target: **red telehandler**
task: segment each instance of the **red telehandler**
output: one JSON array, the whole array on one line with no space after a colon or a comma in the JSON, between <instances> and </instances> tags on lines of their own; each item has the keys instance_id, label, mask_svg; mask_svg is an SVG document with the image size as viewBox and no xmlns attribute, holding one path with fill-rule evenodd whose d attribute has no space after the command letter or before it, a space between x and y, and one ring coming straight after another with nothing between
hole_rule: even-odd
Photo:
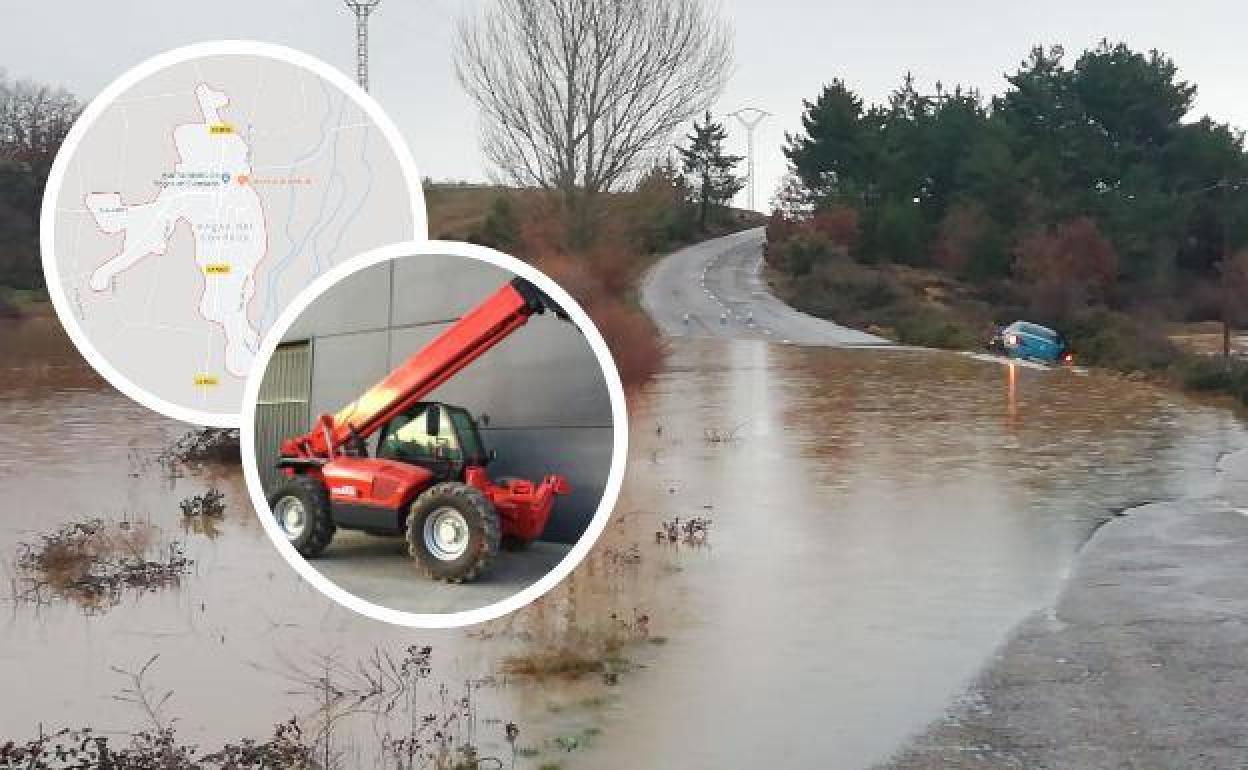
<instances>
[{"instance_id":1,"label":"red telehandler","mask_svg":"<svg viewBox=\"0 0 1248 770\"><path fill-rule=\"evenodd\" d=\"M422 399L526 323L531 316L549 311L568 321L568 315L537 287L518 277L502 287L336 415L321 415L308 433L282 441L278 465L287 478L268 500L273 514L290 543L306 558L322 553L339 527L389 535L406 534L410 554L432 577L450 582L472 581L484 571L501 546L520 549L539 536L547 523L555 496L571 492L566 477L548 474L540 483L518 479L490 479L486 467L495 455L484 447L475 417L463 408Z\"/></svg>"}]
</instances>

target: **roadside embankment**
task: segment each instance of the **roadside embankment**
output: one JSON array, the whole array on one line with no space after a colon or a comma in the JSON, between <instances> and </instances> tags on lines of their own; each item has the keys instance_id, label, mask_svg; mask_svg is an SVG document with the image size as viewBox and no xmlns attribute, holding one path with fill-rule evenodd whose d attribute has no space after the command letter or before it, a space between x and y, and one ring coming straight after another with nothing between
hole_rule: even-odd
<instances>
[{"instance_id":1,"label":"roadside embankment","mask_svg":"<svg viewBox=\"0 0 1248 770\"><path fill-rule=\"evenodd\" d=\"M1248 450L1222 457L1211 490L1189 501L1147 504L1105 524L1085 545L1054 608L1032 616L1005 645L959 705L884 767L896 769L1017 767L1071 770L1116 767L1165 768L1241 767L1248 746L1248 634Z\"/></svg>"}]
</instances>

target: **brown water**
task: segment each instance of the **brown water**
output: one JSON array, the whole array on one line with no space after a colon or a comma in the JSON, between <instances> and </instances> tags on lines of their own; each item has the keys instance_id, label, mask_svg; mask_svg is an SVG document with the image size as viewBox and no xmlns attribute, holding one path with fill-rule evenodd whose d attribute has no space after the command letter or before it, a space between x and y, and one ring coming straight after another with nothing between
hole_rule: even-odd
<instances>
[{"instance_id":1,"label":"brown water","mask_svg":"<svg viewBox=\"0 0 1248 770\"><path fill-rule=\"evenodd\" d=\"M946 708L1019 620L1051 601L1079 545L1113 512L1143 501L1184 497L1213 489L1217 458L1248 443L1243 427L1225 411L1195 404L1168 392L1106 376L1011 367L954 354L916 351L845 351L777 346L751 341L674 341L671 363L635 425L654 425L653 466L664 481L651 502L658 515L711 516L713 552L686 561L672 588L681 617L667 631L672 640L625 691L603 740L576 767L863 767L881 759ZM733 441L708 443L703 435L733 433Z\"/></svg>"},{"instance_id":2,"label":"brown water","mask_svg":"<svg viewBox=\"0 0 1248 770\"><path fill-rule=\"evenodd\" d=\"M129 683L114 668L135 671L157 654L146 681L157 698L172 690L165 712L184 740L209 748L244 737L267 738L274 724L295 715L313 727L322 716L305 680L318 674L327 658L349 670L378 650L400 657L409 644L432 645L434 671L408 707L383 716L359 713L336 724L335 746L348 766L376 765L379 734L414 714L439 712L473 682L474 739L487 753L510 757L503 726L512 719L521 724L521 745L539 748L542 754L515 766L535 766L558 747L552 741L593 732L609 695L600 679L536 686L496 676L501 658L554 640L568 625L571 586L516 619L473 631L413 631L371 621L339 607L298 578L272 547L250 506L240 472L234 467L187 469L171 476L154 458L189 427L157 416L112 390L86 369L51 318L0 324L0 347L6 363L0 378L0 421L6 436L0 447L0 574L4 579L0 600L0 740L32 738L41 729L88 726L117 736L148 726L141 711L114 698ZM20 576L14 562L19 543L33 543L66 522L96 517L151 522L161 543L180 540L194 567L174 586L148 592L126 591L116 606L84 607L72 601L18 602L7 587ZM177 502L215 487L225 494L226 517L207 529L184 525Z\"/></svg>"},{"instance_id":3,"label":"brown water","mask_svg":"<svg viewBox=\"0 0 1248 770\"><path fill-rule=\"evenodd\" d=\"M1178 497L1211 484L1216 457L1248 442L1232 417L1159 390L1110 378L1008 368L951 354L810 350L744 341L676 341L670 366L636 410L628 480L616 516L596 553L554 595L508 620L463 632L422 632L391 628L342 610L298 579L278 556L255 519L236 468L201 469L170 478L152 459L186 427L154 415L109 389L82 366L51 319L0 325L0 421L7 438L0 446L0 567L8 578L16 547L83 515L148 520L168 539L180 539L195 566L174 588L125 595L118 606L90 613L69 601L39 605L3 600L0 609L0 737L31 737L39 727L80 726L122 732L143 726L142 714L112 698L127 682L111 668L135 669L158 653L151 675L184 737L208 746L245 736L264 737L272 724L295 713L314 722L316 708L299 679L328 655L348 666L379 647L395 653L411 643L434 646L434 670L420 707L437 709L442 682L454 693L477 681L475 738L490 753L507 756L501 725L520 722L523 744L542 750L516 767L559 761L566 767L848 767L868 765L940 712L1019 619L1051 598L1076 549L1111 511L1145 500ZM505 657L599 644L620 621L647 615L653 642L623 650L639 667L613 687L597 675L535 684L506 679ZM212 536L183 527L177 501L212 487L225 492L228 511ZM383 720L365 715L342 721L336 744L354 766L370 766ZM653 532L671 516L713 519L708 547L655 545ZM708 443L706 430L731 439Z\"/></svg>"}]
</instances>

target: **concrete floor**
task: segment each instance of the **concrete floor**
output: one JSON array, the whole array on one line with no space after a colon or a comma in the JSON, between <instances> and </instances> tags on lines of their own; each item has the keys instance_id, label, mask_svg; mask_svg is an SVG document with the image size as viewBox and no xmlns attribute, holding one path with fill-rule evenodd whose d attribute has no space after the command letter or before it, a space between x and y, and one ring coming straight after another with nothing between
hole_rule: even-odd
<instances>
[{"instance_id":1,"label":"concrete floor","mask_svg":"<svg viewBox=\"0 0 1248 770\"><path fill-rule=\"evenodd\" d=\"M312 565L338 586L362 599L396 610L418 613L450 613L483 607L507 598L535 582L555 567L569 553L570 545L538 541L520 553L505 551L498 555L487 573L473 583L451 584L434 581L425 577L407 554L406 541L399 537L378 537L355 531L339 530L325 553L311 561Z\"/></svg>"}]
</instances>

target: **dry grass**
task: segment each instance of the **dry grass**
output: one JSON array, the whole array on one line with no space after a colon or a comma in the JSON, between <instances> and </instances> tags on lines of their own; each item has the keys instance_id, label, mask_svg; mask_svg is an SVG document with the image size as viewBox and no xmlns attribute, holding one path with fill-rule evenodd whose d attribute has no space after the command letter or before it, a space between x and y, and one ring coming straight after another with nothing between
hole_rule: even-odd
<instances>
[{"instance_id":1,"label":"dry grass","mask_svg":"<svg viewBox=\"0 0 1248 770\"><path fill-rule=\"evenodd\" d=\"M191 562L183 556L180 543L174 541L162 546L158 541L158 530L149 523L124 520L109 523L97 518L69 523L34 543L19 543L17 551L17 573L13 579L14 599L21 602L41 603L53 600L69 600L87 609L103 609L117 604L124 589L149 590L174 585L191 566Z\"/></svg>"},{"instance_id":2,"label":"dry grass","mask_svg":"<svg viewBox=\"0 0 1248 770\"><path fill-rule=\"evenodd\" d=\"M507 196L519 202L541 194L538 192L491 185L435 183L425 185L425 197L430 237L436 239L476 242L492 205L499 196Z\"/></svg>"}]
</instances>

